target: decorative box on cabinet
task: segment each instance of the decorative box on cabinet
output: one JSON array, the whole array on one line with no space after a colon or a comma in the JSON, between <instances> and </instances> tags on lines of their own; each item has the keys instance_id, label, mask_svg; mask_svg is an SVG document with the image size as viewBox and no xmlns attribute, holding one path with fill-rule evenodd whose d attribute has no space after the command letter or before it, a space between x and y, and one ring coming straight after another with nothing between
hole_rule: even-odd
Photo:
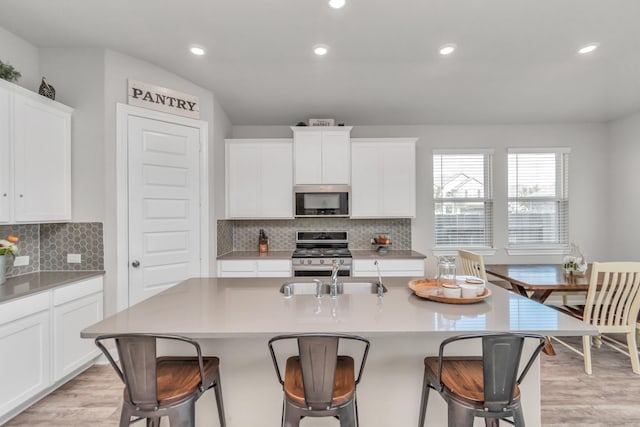
<instances>
[{"instance_id":1,"label":"decorative box on cabinet","mask_svg":"<svg viewBox=\"0 0 640 427\"><path fill-rule=\"evenodd\" d=\"M352 201L351 218L387 218L416 217L416 175L415 146L416 138L359 138L351 140L351 152L352 166L351 179Z\"/></svg>"},{"instance_id":2,"label":"decorative box on cabinet","mask_svg":"<svg viewBox=\"0 0 640 427\"><path fill-rule=\"evenodd\" d=\"M424 277L424 259L416 259L377 259L379 265L381 276L412 277ZM376 259L368 258L366 259L353 259L352 270L352 275L356 277L376 277L378 273L375 263Z\"/></svg>"},{"instance_id":3,"label":"decorative box on cabinet","mask_svg":"<svg viewBox=\"0 0 640 427\"><path fill-rule=\"evenodd\" d=\"M13 84L0 79L0 223L29 223L67 221L71 220L71 115L73 110L68 107Z\"/></svg>"},{"instance_id":4,"label":"decorative box on cabinet","mask_svg":"<svg viewBox=\"0 0 640 427\"><path fill-rule=\"evenodd\" d=\"M350 157L350 132L353 127L291 127L294 135L294 181L296 185L313 184L350 184L350 168L351 164Z\"/></svg>"},{"instance_id":5,"label":"decorative box on cabinet","mask_svg":"<svg viewBox=\"0 0 640 427\"><path fill-rule=\"evenodd\" d=\"M3 416L35 396L47 388L51 382L50 368L51 358L50 296L45 292L0 304L0 379L0 424L4 423Z\"/></svg>"},{"instance_id":6,"label":"decorative box on cabinet","mask_svg":"<svg viewBox=\"0 0 640 427\"><path fill-rule=\"evenodd\" d=\"M292 171L292 139L238 139L225 141L226 155L226 218L293 218Z\"/></svg>"},{"instance_id":7,"label":"decorative box on cabinet","mask_svg":"<svg viewBox=\"0 0 640 427\"><path fill-rule=\"evenodd\" d=\"M270 260L262 259L245 259L241 260L218 260L218 277L291 277L292 274L291 259L274 259Z\"/></svg>"}]
</instances>

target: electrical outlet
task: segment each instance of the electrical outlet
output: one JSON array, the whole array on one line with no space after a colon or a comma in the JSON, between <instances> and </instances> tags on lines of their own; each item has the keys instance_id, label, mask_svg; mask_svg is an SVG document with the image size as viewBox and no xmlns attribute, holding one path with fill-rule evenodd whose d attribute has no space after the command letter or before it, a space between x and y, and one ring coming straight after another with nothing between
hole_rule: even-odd
<instances>
[{"instance_id":1,"label":"electrical outlet","mask_svg":"<svg viewBox=\"0 0 640 427\"><path fill-rule=\"evenodd\" d=\"M28 256L16 256L14 260L13 266L16 267L21 266L25 266L29 265L30 257Z\"/></svg>"},{"instance_id":2,"label":"electrical outlet","mask_svg":"<svg viewBox=\"0 0 640 427\"><path fill-rule=\"evenodd\" d=\"M67 256L67 263L81 263L81 254L73 254L69 253Z\"/></svg>"}]
</instances>

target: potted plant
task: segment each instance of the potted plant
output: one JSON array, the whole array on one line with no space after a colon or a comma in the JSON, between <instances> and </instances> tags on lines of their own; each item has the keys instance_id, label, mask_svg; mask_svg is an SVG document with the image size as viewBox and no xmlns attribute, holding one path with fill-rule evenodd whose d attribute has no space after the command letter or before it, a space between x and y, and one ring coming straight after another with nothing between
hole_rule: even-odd
<instances>
[{"instance_id":1,"label":"potted plant","mask_svg":"<svg viewBox=\"0 0 640 427\"><path fill-rule=\"evenodd\" d=\"M16 70L12 65L3 63L4 62L0 61L0 78L11 82L15 82L21 77L21 73Z\"/></svg>"}]
</instances>

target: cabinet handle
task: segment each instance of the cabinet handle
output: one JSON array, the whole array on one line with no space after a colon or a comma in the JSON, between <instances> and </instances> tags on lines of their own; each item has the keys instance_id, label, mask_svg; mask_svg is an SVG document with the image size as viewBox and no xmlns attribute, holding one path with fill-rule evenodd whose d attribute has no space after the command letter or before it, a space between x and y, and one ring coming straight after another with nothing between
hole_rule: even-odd
<instances>
[{"instance_id":1,"label":"cabinet handle","mask_svg":"<svg viewBox=\"0 0 640 427\"><path fill-rule=\"evenodd\" d=\"M3 193L3 197L7 197L7 193Z\"/></svg>"},{"instance_id":2,"label":"cabinet handle","mask_svg":"<svg viewBox=\"0 0 640 427\"><path fill-rule=\"evenodd\" d=\"M140 262L139 260L135 260L131 262L131 266L135 268L138 268L140 266Z\"/></svg>"},{"instance_id":3,"label":"cabinet handle","mask_svg":"<svg viewBox=\"0 0 640 427\"><path fill-rule=\"evenodd\" d=\"M22 198L23 198L23 194L20 194L19 197Z\"/></svg>"}]
</instances>

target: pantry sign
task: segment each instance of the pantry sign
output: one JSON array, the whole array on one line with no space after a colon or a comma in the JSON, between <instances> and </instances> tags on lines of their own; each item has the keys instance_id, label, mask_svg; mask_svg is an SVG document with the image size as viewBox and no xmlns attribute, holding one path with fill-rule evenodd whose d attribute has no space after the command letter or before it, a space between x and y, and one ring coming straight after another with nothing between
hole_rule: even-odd
<instances>
[{"instance_id":1,"label":"pantry sign","mask_svg":"<svg viewBox=\"0 0 640 427\"><path fill-rule=\"evenodd\" d=\"M128 79L128 104L154 110L196 119L199 119L199 109L200 105L198 97L186 94L173 90L130 79Z\"/></svg>"}]
</instances>

